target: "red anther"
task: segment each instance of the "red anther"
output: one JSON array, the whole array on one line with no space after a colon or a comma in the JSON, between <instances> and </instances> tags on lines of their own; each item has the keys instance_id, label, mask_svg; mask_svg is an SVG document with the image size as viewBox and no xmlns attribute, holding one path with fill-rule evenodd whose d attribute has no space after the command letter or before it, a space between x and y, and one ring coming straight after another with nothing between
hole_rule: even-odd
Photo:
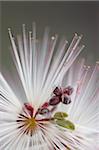
<instances>
[{"instance_id":1,"label":"red anther","mask_svg":"<svg viewBox=\"0 0 99 150\"><path fill-rule=\"evenodd\" d=\"M74 89L70 86L67 87L63 89L63 94L71 95L73 93Z\"/></svg>"},{"instance_id":2,"label":"red anther","mask_svg":"<svg viewBox=\"0 0 99 150\"><path fill-rule=\"evenodd\" d=\"M49 105L54 105L52 106L59 104L61 102L61 98L57 96L53 96L49 101Z\"/></svg>"},{"instance_id":3,"label":"red anther","mask_svg":"<svg viewBox=\"0 0 99 150\"><path fill-rule=\"evenodd\" d=\"M42 106L42 108L47 108L49 106L49 102L45 102Z\"/></svg>"},{"instance_id":4,"label":"red anther","mask_svg":"<svg viewBox=\"0 0 99 150\"><path fill-rule=\"evenodd\" d=\"M25 110L26 109L27 109L31 117L33 116L33 112L34 110L32 106L30 106L32 105L28 103L24 103Z\"/></svg>"},{"instance_id":5,"label":"red anther","mask_svg":"<svg viewBox=\"0 0 99 150\"><path fill-rule=\"evenodd\" d=\"M63 89L56 87L53 92L56 96L61 96L62 94L62 90Z\"/></svg>"},{"instance_id":6,"label":"red anther","mask_svg":"<svg viewBox=\"0 0 99 150\"><path fill-rule=\"evenodd\" d=\"M66 104L70 104L71 103L71 99L68 95L64 95L63 98L62 103Z\"/></svg>"}]
</instances>

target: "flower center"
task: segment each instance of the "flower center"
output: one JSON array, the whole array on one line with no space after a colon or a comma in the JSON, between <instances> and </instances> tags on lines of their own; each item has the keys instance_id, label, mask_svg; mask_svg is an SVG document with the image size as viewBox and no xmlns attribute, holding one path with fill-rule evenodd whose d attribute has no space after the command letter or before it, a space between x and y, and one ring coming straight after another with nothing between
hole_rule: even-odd
<instances>
[{"instance_id":1,"label":"flower center","mask_svg":"<svg viewBox=\"0 0 99 150\"><path fill-rule=\"evenodd\" d=\"M28 135L32 136L34 131L36 130L37 124L36 120L32 117L30 117L30 118L23 115L24 114L19 114L19 116L17 120L17 121L19 125L19 127L18 128L22 130L20 131L24 131L22 132Z\"/></svg>"},{"instance_id":2,"label":"flower center","mask_svg":"<svg viewBox=\"0 0 99 150\"><path fill-rule=\"evenodd\" d=\"M37 125L35 120L32 116L32 118L29 118L24 121L24 126L28 129L26 130L31 130L35 129L35 128Z\"/></svg>"}]
</instances>

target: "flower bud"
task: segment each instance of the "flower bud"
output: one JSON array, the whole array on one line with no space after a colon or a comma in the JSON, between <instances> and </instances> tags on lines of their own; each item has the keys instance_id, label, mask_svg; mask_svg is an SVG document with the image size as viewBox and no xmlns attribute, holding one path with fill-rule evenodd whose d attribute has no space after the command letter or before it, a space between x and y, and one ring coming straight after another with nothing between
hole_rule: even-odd
<instances>
[{"instance_id":1,"label":"flower bud","mask_svg":"<svg viewBox=\"0 0 99 150\"><path fill-rule=\"evenodd\" d=\"M57 96L53 96L49 101L49 105L54 105L52 106L59 104L61 102L61 98Z\"/></svg>"},{"instance_id":2,"label":"flower bud","mask_svg":"<svg viewBox=\"0 0 99 150\"><path fill-rule=\"evenodd\" d=\"M63 89L56 87L53 92L56 96L61 96L62 94L62 90Z\"/></svg>"},{"instance_id":3,"label":"flower bud","mask_svg":"<svg viewBox=\"0 0 99 150\"><path fill-rule=\"evenodd\" d=\"M24 111L26 109L32 118L33 115L33 112L34 110L32 106L30 106L32 105L28 103L24 103L24 109L23 107Z\"/></svg>"},{"instance_id":4,"label":"flower bud","mask_svg":"<svg viewBox=\"0 0 99 150\"><path fill-rule=\"evenodd\" d=\"M42 106L42 108L47 108L49 106L49 102L45 102Z\"/></svg>"},{"instance_id":5,"label":"flower bud","mask_svg":"<svg viewBox=\"0 0 99 150\"><path fill-rule=\"evenodd\" d=\"M64 87L63 92L64 94L71 95L73 93L74 89L70 86L69 86L65 88Z\"/></svg>"},{"instance_id":6,"label":"flower bud","mask_svg":"<svg viewBox=\"0 0 99 150\"><path fill-rule=\"evenodd\" d=\"M70 104L71 103L71 99L68 95L64 95L62 102L62 103L66 104Z\"/></svg>"}]
</instances>

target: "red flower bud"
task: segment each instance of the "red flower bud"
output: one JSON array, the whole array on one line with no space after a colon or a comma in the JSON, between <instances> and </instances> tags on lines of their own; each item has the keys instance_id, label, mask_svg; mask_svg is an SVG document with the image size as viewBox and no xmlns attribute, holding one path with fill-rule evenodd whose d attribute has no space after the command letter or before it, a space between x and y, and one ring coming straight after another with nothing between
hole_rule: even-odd
<instances>
[{"instance_id":1,"label":"red flower bud","mask_svg":"<svg viewBox=\"0 0 99 150\"><path fill-rule=\"evenodd\" d=\"M69 86L65 88L64 87L63 92L64 94L71 95L73 93L74 89L70 86Z\"/></svg>"},{"instance_id":2,"label":"red flower bud","mask_svg":"<svg viewBox=\"0 0 99 150\"><path fill-rule=\"evenodd\" d=\"M34 110L32 106L30 106L32 105L28 103L24 103L24 108L22 109L27 109L27 110L31 117L33 116L33 112Z\"/></svg>"},{"instance_id":3,"label":"red flower bud","mask_svg":"<svg viewBox=\"0 0 99 150\"><path fill-rule=\"evenodd\" d=\"M46 101L42 106L42 108L47 108L49 105L48 101L47 103Z\"/></svg>"},{"instance_id":4,"label":"red flower bud","mask_svg":"<svg viewBox=\"0 0 99 150\"><path fill-rule=\"evenodd\" d=\"M61 96L62 94L62 90L63 89L56 87L53 92L56 96Z\"/></svg>"},{"instance_id":5,"label":"red flower bud","mask_svg":"<svg viewBox=\"0 0 99 150\"><path fill-rule=\"evenodd\" d=\"M57 96L53 96L50 100L49 103L49 105L54 105L52 106L59 104L61 102L61 98Z\"/></svg>"},{"instance_id":6,"label":"red flower bud","mask_svg":"<svg viewBox=\"0 0 99 150\"><path fill-rule=\"evenodd\" d=\"M68 95L64 95L62 102L62 103L66 104L70 104L71 103L71 99Z\"/></svg>"}]
</instances>

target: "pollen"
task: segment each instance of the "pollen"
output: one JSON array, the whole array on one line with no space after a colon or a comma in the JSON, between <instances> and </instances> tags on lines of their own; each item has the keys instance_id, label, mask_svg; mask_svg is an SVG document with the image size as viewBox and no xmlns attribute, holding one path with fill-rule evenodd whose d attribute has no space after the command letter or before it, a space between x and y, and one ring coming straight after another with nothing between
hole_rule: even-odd
<instances>
[{"instance_id":1,"label":"pollen","mask_svg":"<svg viewBox=\"0 0 99 150\"><path fill-rule=\"evenodd\" d=\"M37 124L34 118L32 117L33 118L29 118L24 121L24 125L27 129L28 130L34 130L36 128Z\"/></svg>"},{"instance_id":2,"label":"pollen","mask_svg":"<svg viewBox=\"0 0 99 150\"><path fill-rule=\"evenodd\" d=\"M22 130L24 134L32 136L37 127L37 123L35 119L33 117L29 118L24 118L24 116L22 116L20 120L19 118L17 121L19 124L19 128L18 126L19 130L21 127L21 132Z\"/></svg>"}]
</instances>

